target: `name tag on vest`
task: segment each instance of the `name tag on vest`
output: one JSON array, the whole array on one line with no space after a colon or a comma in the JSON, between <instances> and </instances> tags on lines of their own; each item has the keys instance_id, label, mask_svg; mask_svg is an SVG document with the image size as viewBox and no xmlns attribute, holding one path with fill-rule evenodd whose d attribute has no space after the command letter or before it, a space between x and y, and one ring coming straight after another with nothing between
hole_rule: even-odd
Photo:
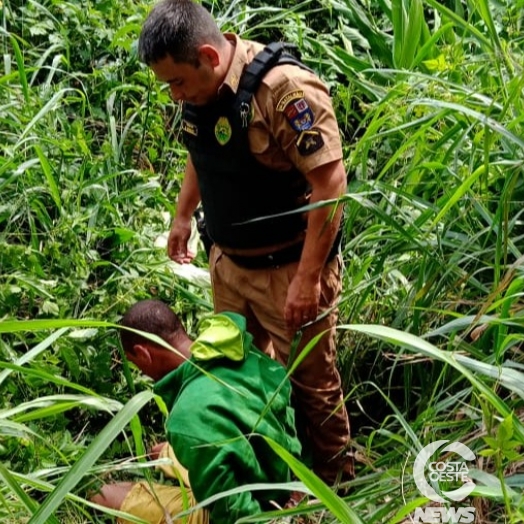
<instances>
[{"instance_id":1,"label":"name tag on vest","mask_svg":"<svg viewBox=\"0 0 524 524\"><path fill-rule=\"evenodd\" d=\"M194 136L198 136L198 130L197 126L191 123L186 120L182 120L182 130L185 132Z\"/></svg>"}]
</instances>

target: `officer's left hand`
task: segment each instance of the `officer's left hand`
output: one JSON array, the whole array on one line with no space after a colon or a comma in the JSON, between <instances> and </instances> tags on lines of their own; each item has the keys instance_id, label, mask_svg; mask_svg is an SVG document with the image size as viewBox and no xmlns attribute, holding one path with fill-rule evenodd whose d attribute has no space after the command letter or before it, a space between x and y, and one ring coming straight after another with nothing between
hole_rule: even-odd
<instances>
[{"instance_id":1,"label":"officer's left hand","mask_svg":"<svg viewBox=\"0 0 524 524\"><path fill-rule=\"evenodd\" d=\"M296 331L306 324L313 321L317 318L321 290L320 279L311 277L297 273L291 282L288 291L287 298L284 310L284 317L288 326L291 331Z\"/></svg>"}]
</instances>

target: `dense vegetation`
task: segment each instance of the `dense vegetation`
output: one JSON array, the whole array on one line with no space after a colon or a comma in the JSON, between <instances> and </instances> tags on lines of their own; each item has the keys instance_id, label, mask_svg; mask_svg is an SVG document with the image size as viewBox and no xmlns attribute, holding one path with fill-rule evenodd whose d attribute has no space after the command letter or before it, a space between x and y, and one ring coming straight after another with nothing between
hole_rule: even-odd
<instances>
[{"instance_id":1,"label":"dense vegetation","mask_svg":"<svg viewBox=\"0 0 524 524\"><path fill-rule=\"evenodd\" d=\"M523 522L524 377L522 295L523 291L524 133L524 1L456 0L333 0L272 2L238 0L205 2L225 29L262 41L281 38L297 43L306 62L323 76L331 87L345 145L345 159L351 179L346 201L343 298L340 310L340 366L352 416L359 471L347 504L325 492L302 470L296 472L322 502L311 515L315 522L401 522L426 502L413 484L413 458L423 446L440 438L467 443L478 457L470 474L478 486L465 503L475 505L477 522ZM203 274L184 273L167 259L161 240L167 230L180 183L185 154L177 140L179 112L166 91L137 60L134 46L149 5L135 0L4 0L0 5L3 72L0 82L0 388L0 519L2 523L106 522L108 517L92 508L84 497L101 480L155 475L144 464L144 448L162 436L162 405L157 408L147 383L123 363L112 323L137 299L155 296L168 302L182 315L190 331L212 305L201 251L195 264Z\"/></svg>"}]
</instances>

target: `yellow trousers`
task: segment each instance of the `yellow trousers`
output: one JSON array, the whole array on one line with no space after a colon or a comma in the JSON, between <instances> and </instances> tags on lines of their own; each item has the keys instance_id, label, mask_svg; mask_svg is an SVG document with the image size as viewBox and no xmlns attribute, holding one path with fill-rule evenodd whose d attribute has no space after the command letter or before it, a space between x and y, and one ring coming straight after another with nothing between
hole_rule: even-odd
<instances>
[{"instance_id":1,"label":"yellow trousers","mask_svg":"<svg viewBox=\"0 0 524 524\"><path fill-rule=\"evenodd\" d=\"M199 509L179 519L171 520L172 516L187 510L196 505L189 483L188 472L178 461L170 445L165 445L158 458L170 458L173 465L163 465L159 467L167 477L180 479L181 486L171 486L156 484L150 484L143 481L135 484L125 498L122 504L121 510L134 516L142 519L150 524L168 524L172 522L178 524L209 524L209 516L207 510ZM135 524L129 520L121 518L117 519L119 524Z\"/></svg>"}]
</instances>

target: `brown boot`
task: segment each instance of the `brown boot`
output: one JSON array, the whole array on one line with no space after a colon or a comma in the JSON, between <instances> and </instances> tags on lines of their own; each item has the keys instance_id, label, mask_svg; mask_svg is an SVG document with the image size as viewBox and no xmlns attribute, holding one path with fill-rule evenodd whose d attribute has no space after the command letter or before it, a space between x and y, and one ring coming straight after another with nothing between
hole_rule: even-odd
<instances>
[{"instance_id":1,"label":"brown boot","mask_svg":"<svg viewBox=\"0 0 524 524\"><path fill-rule=\"evenodd\" d=\"M340 489L340 485L354 479L355 478L354 463L354 458L352 452L345 452L329 460L322 463L313 468L315 472L324 482L338 491Z\"/></svg>"},{"instance_id":2,"label":"brown boot","mask_svg":"<svg viewBox=\"0 0 524 524\"><path fill-rule=\"evenodd\" d=\"M305 499L306 495L306 493L299 491L292 491L291 493L290 491L290 496L283 508L286 509L293 508L297 506Z\"/></svg>"},{"instance_id":3,"label":"brown boot","mask_svg":"<svg viewBox=\"0 0 524 524\"><path fill-rule=\"evenodd\" d=\"M290 497L288 501L284 506L284 509L294 508L300 505L308 504L307 498L307 494L300 491L294 491L290 493ZM292 517L292 522L298 524L314 524L315 521L311 520L307 515L301 515Z\"/></svg>"}]
</instances>

